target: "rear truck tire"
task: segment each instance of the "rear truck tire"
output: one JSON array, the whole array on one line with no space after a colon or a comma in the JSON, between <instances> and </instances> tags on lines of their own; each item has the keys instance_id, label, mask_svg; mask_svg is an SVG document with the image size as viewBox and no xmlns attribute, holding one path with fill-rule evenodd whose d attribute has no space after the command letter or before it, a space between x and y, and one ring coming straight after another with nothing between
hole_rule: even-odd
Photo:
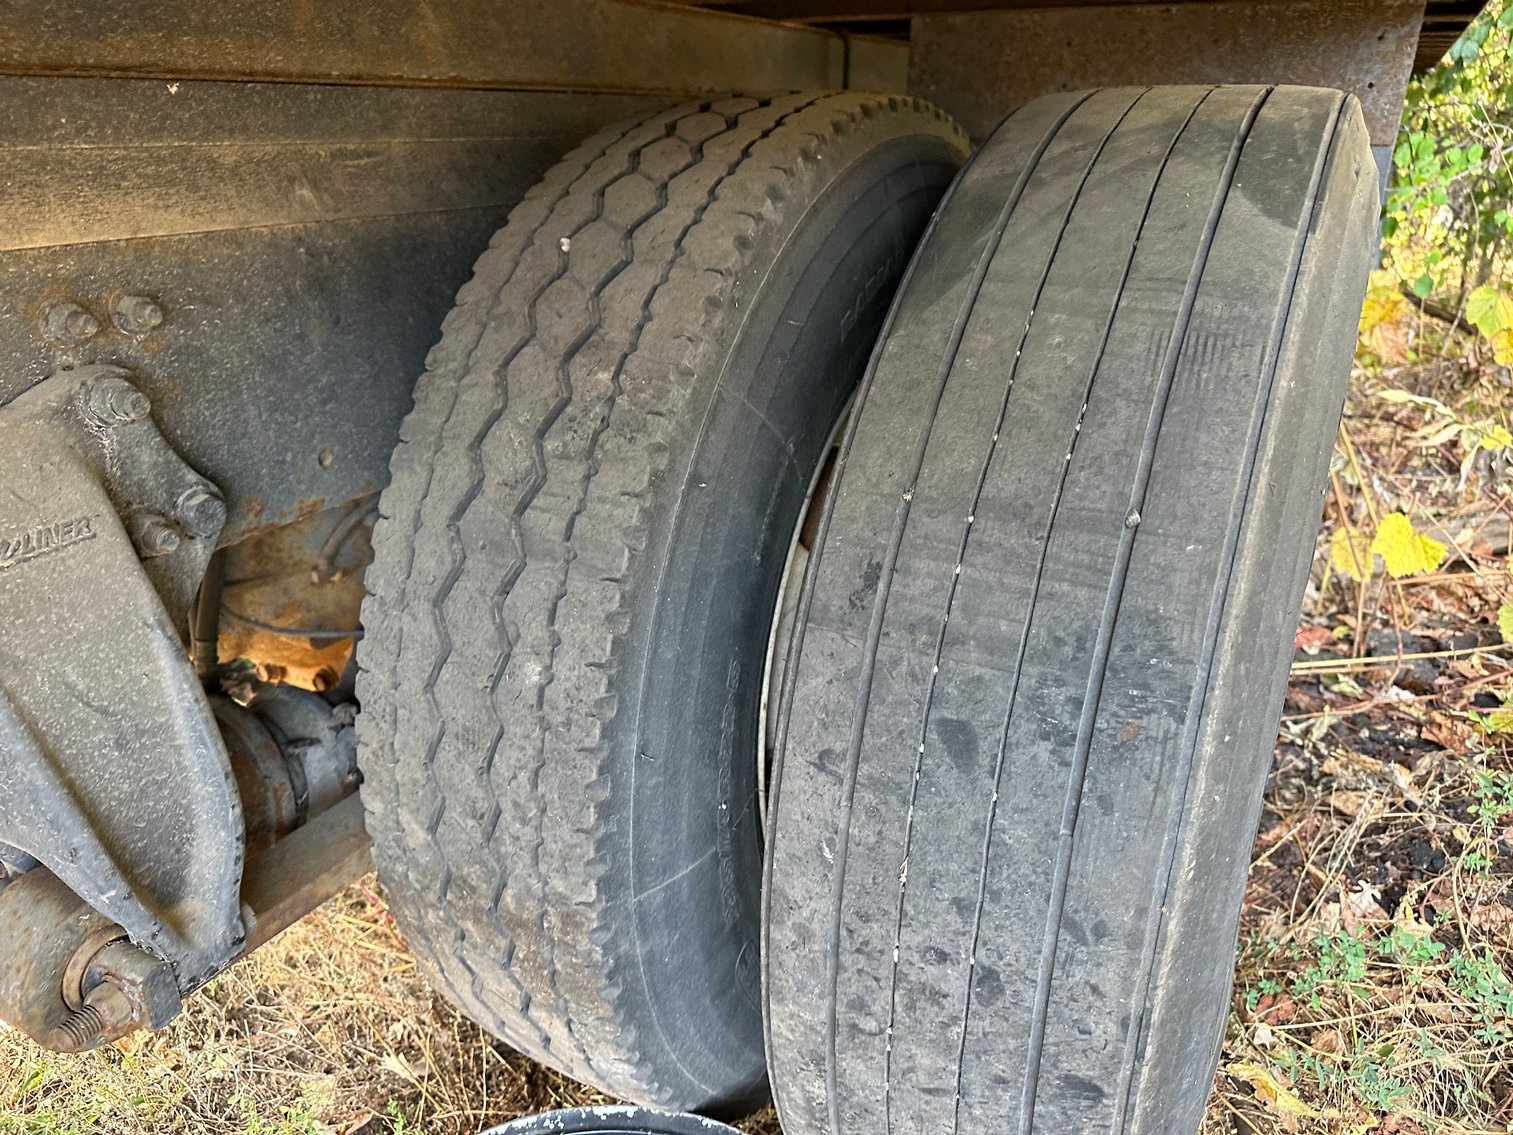
<instances>
[{"instance_id":1,"label":"rear truck tire","mask_svg":"<svg viewBox=\"0 0 1513 1135\"><path fill-rule=\"evenodd\" d=\"M759 690L772 613L790 535L835 420L855 387L911 250L967 148L945 115L912 99L848 94L709 99L598 136L566 158L515 210L465 287L421 378L381 502L360 660L362 790L378 868L399 925L424 972L464 1013L523 1053L615 1096L681 1110L742 1113L766 1099L759 961L761 857L755 786Z\"/></svg>"},{"instance_id":2,"label":"rear truck tire","mask_svg":"<svg viewBox=\"0 0 1513 1135\"><path fill-rule=\"evenodd\" d=\"M1376 230L1376 175L1357 101L1334 91L1281 87L1155 88L1051 96L1026 105L998 128L958 179L907 275L859 395L808 567L779 706L767 868L765 957L770 1076L788 1134L1117 1132L1165 1135L1196 1131L1212 1081L1228 1006L1239 905L1274 737Z\"/></svg>"}]
</instances>

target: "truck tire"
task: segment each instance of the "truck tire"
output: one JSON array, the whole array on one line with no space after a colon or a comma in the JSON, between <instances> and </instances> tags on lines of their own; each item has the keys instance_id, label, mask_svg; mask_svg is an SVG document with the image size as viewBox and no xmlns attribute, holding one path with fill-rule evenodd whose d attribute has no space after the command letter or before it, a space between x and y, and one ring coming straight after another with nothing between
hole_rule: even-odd
<instances>
[{"instance_id":1,"label":"truck tire","mask_svg":"<svg viewBox=\"0 0 1513 1135\"><path fill-rule=\"evenodd\" d=\"M1168 1135L1196 1131L1214 1073L1227 1010L1240 899L1249 859L1375 236L1376 176L1358 103L1335 91L1281 87L1153 88L1050 96L1021 108L994 133L958 180L912 265L859 396L805 577L778 715L767 868L765 958L770 1077L787 1134L1115 1132Z\"/></svg>"},{"instance_id":2,"label":"truck tire","mask_svg":"<svg viewBox=\"0 0 1513 1135\"><path fill-rule=\"evenodd\" d=\"M905 98L826 94L716 99L667 111L591 140L556 167L513 213L465 287L421 378L381 502L360 661L362 791L377 864L399 925L424 971L466 1014L528 1056L616 1096L680 1110L742 1112L766 1098L759 969L761 855L754 780L760 675L787 542L835 420L852 392L914 243L966 151L958 130L937 110Z\"/></svg>"}]
</instances>

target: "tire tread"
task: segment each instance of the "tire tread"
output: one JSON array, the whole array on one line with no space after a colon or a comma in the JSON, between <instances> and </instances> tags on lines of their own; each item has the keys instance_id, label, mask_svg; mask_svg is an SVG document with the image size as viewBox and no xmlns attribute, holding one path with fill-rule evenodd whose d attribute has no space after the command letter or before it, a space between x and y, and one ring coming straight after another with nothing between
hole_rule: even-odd
<instances>
[{"instance_id":1,"label":"tire tread","mask_svg":"<svg viewBox=\"0 0 1513 1135\"><path fill-rule=\"evenodd\" d=\"M477 265L429 358L382 496L365 619L370 632L359 648L363 790L375 858L398 920L424 971L470 1016L538 1061L624 1096L666 1102L708 1098L715 1085L692 1085L671 1050L626 1011L628 945L600 898L604 846L620 836L608 796L608 744L619 710L614 687L636 597L636 565L655 539L653 484L666 474L694 375L716 357L748 250L756 239L789 223L785 201L832 143L881 113L910 114L941 132L945 116L915 100L886 96L797 94L710 99L602 133L574 151L518 206Z\"/></svg>"}]
</instances>

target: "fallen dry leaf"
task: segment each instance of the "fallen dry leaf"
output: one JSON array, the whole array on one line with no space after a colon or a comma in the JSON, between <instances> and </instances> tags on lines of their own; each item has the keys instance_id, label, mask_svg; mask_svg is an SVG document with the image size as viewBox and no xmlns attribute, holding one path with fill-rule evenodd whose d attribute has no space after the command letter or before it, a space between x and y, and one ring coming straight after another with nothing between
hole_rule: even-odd
<instances>
[{"instance_id":1,"label":"fallen dry leaf","mask_svg":"<svg viewBox=\"0 0 1513 1135\"><path fill-rule=\"evenodd\" d=\"M1319 1052L1331 1055L1342 1055L1346 1050L1346 1044L1343 1036L1338 1028L1327 1028L1314 1031L1310 1038L1310 1045Z\"/></svg>"},{"instance_id":2,"label":"fallen dry leaf","mask_svg":"<svg viewBox=\"0 0 1513 1135\"><path fill-rule=\"evenodd\" d=\"M1342 815L1353 818L1359 815L1363 809L1369 805L1373 794L1360 791L1337 789L1330 794L1330 805L1333 810Z\"/></svg>"},{"instance_id":3,"label":"fallen dry leaf","mask_svg":"<svg viewBox=\"0 0 1513 1135\"><path fill-rule=\"evenodd\" d=\"M1469 722L1440 715L1435 715L1425 722L1420 731L1421 738L1449 752L1463 752L1467 750L1475 729Z\"/></svg>"},{"instance_id":4,"label":"fallen dry leaf","mask_svg":"<svg viewBox=\"0 0 1513 1135\"><path fill-rule=\"evenodd\" d=\"M1269 1105L1282 1117L1301 1117L1314 1118L1322 1114L1305 1104L1284 1081L1282 1075L1252 1061L1241 1061L1228 1066L1230 1074L1252 1086L1257 1097Z\"/></svg>"},{"instance_id":5,"label":"fallen dry leaf","mask_svg":"<svg viewBox=\"0 0 1513 1135\"><path fill-rule=\"evenodd\" d=\"M1333 642L1334 637L1330 630L1324 627L1312 625L1306 625L1299 628L1295 635L1294 642L1295 648L1305 651L1310 654L1317 654L1320 648Z\"/></svg>"}]
</instances>

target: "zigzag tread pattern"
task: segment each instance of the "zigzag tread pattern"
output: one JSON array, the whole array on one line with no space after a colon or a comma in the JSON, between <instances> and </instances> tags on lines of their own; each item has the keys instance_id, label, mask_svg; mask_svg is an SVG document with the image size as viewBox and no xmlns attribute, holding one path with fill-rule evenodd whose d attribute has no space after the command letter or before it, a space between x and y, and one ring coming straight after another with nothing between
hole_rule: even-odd
<instances>
[{"instance_id":1,"label":"zigzag tread pattern","mask_svg":"<svg viewBox=\"0 0 1513 1135\"><path fill-rule=\"evenodd\" d=\"M360 661L363 792L376 859L401 927L427 975L465 1012L532 1058L622 1096L674 1104L692 1090L664 1042L626 1014L624 990L633 977L624 936L601 898L605 843L621 834L607 796L610 737L631 682L619 676L636 575L651 540L652 488L670 466L695 375L724 357L737 317L729 293L756 240L783 231L808 203L788 197L832 141L885 112L914 114L939 126L941 114L908 98L792 95L770 99L730 98L681 107L597 136L564 159L517 207L463 288L419 384L381 503Z\"/></svg>"}]
</instances>

